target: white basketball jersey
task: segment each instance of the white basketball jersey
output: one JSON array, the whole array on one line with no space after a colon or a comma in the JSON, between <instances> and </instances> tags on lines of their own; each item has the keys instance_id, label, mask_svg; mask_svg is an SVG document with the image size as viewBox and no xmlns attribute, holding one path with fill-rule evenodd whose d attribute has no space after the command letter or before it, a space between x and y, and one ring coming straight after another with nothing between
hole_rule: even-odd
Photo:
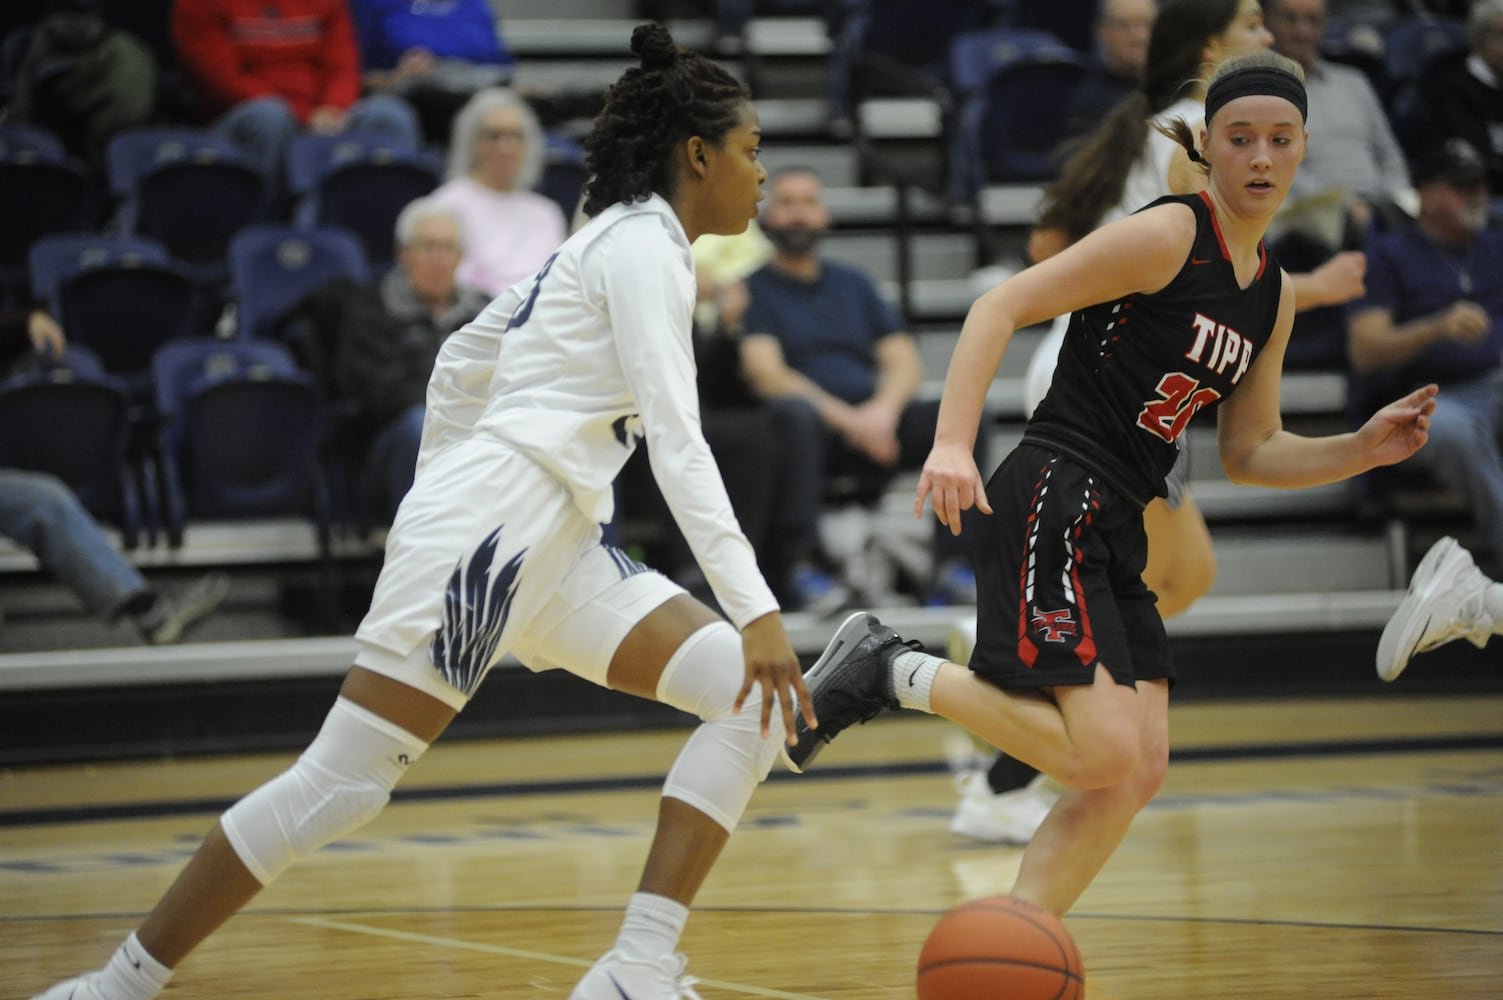
<instances>
[{"instance_id":1,"label":"white basketball jersey","mask_svg":"<svg viewBox=\"0 0 1503 1000\"><path fill-rule=\"evenodd\" d=\"M536 276L502 293L474 321L447 338L430 381L419 468L449 444L473 435L490 436L522 452L565 484L583 513L599 523L609 522L613 512L612 484L641 436L646 436L654 476L672 514L727 615L739 626L778 608L736 520L700 424L690 322L696 296L690 244L671 206L655 194L646 202L609 207L568 239Z\"/></svg>"}]
</instances>

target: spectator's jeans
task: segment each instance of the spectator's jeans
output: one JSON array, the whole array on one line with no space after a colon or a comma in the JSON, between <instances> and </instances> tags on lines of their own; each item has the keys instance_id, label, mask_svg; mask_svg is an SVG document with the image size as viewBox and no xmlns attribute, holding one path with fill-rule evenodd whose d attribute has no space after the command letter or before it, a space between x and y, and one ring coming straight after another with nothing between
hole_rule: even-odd
<instances>
[{"instance_id":1,"label":"spectator's jeans","mask_svg":"<svg viewBox=\"0 0 1503 1000\"><path fill-rule=\"evenodd\" d=\"M234 106L215 123L214 130L230 139L243 152L260 166L268 177L279 177L286 149L300 126L288 103L280 97L270 96L248 100ZM402 99L387 95L375 95L358 101L348 109L344 131L388 139L414 151L421 146L421 133L416 113Z\"/></svg>"},{"instance_id":2,"label":"spectator's jeans","mask_svg":"<svg viewBox=\"0 0 1503 1000\"><path fill-rule=\"evenodd\" d=\"M417 457L421 442L425 406L419 404L410 407L386 423L374 437L367 453L366 471L377 495L376 512L383 518L386 525L391 523L402 500L413 484Z\"/></svg>"},{"instance_id":3,"label":"spectator's jeans","mask_svg":"<svg viewBox=\"0 0 1503 1000\"><path fill-rule=\"evenodd\" d=\"M855 483L854 499L860 502L876 502L897 471L921 468L933 445L939 407L939 400L917 400L910 402L901 415L897 433L900 451L896 467L882 467L848 445L844 440L824 426L811 402L801 397L785 397L768 402L776 436L782 449L779 461L780 497L776 512L776 533L807 552L812 550L817 534L820 514L828 499L826 490L832 477L847 477ZM969 538L955 536L935 518L934 556L939 563L959 558L969 561ZM988 439L990 417L983 418L974 453L983 480L990 475ZM967 511L966 520L978 515Z\"/></svg>"},{"instance_id":4,"label":"spectator's jeans","mask_svg":"<svg viewBox=\"0 0 1503 1000\"><path fill-rule=\"evenodd\" d=\"M1442 386L1432 420L1429 441L1411 460L1427 470L1443 485L1460 493L1468 504L1476 524L1485 531L1495 557L1503 558L1503 370L1497 370L1479 379Z\"/></svg>"},{"instance_id":5,"label":"spectator's jeans","mask_svg":"<svg viewBox=\"0 0 1503 1000\"><path fill-rule=\"evenodd\" d=\"M62 481L48 474L12 469L0 469L0 535L7 536L32 551L42 566L77 593L91 611L108 617L118 613L131 599L148 591L141 574L117 552L73 493Z\"/></svg>"}]
</instances>

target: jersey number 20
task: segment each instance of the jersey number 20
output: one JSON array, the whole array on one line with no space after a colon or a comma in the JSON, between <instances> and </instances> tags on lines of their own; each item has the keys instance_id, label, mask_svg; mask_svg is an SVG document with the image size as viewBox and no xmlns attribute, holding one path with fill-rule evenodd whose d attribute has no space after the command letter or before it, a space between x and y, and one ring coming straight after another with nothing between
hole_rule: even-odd
<instances>
[{"instance_id":1,"label":"jersey number 20","mask_svg":"<svg viewBox=\"0 0 1503 1000\"><path fill-rule=\"evenodd\" d=\"M1137 418L1137 425L1169 443L1176 442L1193 416L1199 409L1220 399L1220 394L1215 388L1201 385L1194 379L1183 373L1169 373L1162 377L1156 388L1161 397L1145 403Z\"/></svg>"}]
</instances>

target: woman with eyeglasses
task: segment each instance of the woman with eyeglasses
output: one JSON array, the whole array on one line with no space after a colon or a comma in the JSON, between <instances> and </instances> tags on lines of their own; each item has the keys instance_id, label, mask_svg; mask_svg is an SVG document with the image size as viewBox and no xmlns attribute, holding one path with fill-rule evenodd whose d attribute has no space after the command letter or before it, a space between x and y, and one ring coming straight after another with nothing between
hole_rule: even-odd
<instances>
[{"instance_id":1,"label":"woman with eyeglasses","mask_svg":"<svg viewBox=\"0 0 1503 1000\"><path fill-rule=\"evenodd\" d=\"M433 194L439 203L454 209L464 221L464 254L456 277L461 282L496 296L520 280L531 277L565 239L568 227L560 205L534 190L542 175L545 142L540 123L528 105L516 92L503 88L488 88L477 93L456 116L447 167L447 181Z\"/></svg>"}]
</instances>

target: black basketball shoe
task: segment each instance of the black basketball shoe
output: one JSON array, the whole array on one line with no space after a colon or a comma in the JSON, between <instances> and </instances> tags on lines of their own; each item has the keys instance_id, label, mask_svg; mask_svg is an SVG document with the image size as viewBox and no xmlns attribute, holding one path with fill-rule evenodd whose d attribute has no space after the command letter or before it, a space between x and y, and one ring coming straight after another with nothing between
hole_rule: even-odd
<instances>
[{"instance_id":1,"label":"black basketball shoe","mask_svg":"<svg viewBox=\"0 0 1503 1000\"><path fill-rule=\"evenodd\" d=\"M801 773L820 751L847 727L868 721L885 709L897 709L899 705L889 679L891 658L902 650L920 648L919 642L904 640L870 613L856 612L844 621L817 661L804 676L819 724L818 729L809 729L801 714L795 716L796 745L783 747L784 764L792 771Z\"/></svg>"}]
</instances>

